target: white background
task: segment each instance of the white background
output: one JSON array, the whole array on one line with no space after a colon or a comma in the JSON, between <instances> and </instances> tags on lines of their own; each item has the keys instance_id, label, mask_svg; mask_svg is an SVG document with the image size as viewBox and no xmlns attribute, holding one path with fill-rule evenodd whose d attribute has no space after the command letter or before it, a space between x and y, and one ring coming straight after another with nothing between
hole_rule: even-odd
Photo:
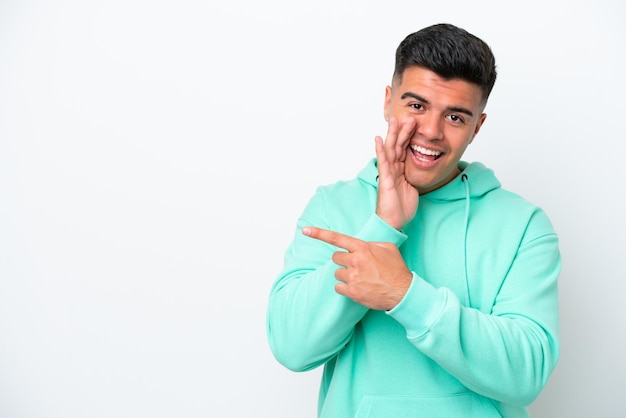
<instances>
[{"instance_id":1,"label":"white background","mask_svg":"<svg viewBox=\"0 0 626 418\"><path fill-rule=\"evenodd\" d=\"M562 323L562 359L544 392L531 408L534 417L626 417L625 202L622 163L625 146L626 2L617 0L492 2L478 1L260 1L24 0L0 0L0 418L203 417L315 417L319 370L297 374L282 368L270 354L264 330L268 292L282 264L283 252L293 235L296 219L317 185L353 177L373 155L373 137L386 131L382 113L384 89L391 77L395 47L408 33L434 23L451 22L472 31L493 46L500 74L487 109L487 123L465 156L492 167L505 186L544 207L560 235L564 265L560 283Z\"/></svg>"}]
</instances>

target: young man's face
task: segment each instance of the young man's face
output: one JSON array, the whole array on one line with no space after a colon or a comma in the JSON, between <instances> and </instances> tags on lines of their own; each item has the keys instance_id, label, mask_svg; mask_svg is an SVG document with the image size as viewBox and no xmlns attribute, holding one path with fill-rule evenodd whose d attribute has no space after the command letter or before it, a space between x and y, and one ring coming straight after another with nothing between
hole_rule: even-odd
<instances>
[{"instance_id":1,"label":"young man's face","mask_svg":"<svg viewBox=\"0 0 626 418\"><path fill-rule=\"evenodd\" d=\"M432 191L446 184L459 174L458 163L467 147L479 131L486 117L483 112L482 93L478 85L457 79L446 80L429 70L419 67L409 67L403 72L402 80L393 82L392 86L386 88L384 111L387 122L392 117L396 117L401 127L410 117L416 121L416 127L409 141L405 163L405 177L422 194Z\"/></svg>"}]
</instances>

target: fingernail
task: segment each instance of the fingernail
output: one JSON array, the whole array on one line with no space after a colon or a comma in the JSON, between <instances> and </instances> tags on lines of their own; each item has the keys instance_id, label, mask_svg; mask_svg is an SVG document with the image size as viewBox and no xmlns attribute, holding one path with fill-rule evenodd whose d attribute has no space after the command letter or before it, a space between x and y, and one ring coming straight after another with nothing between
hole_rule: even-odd
<instances>
[{"instance_id":1,"label":"fingernail","mask_svg":"<svg viewBox=\"0 0 626 418\"><path fill-rule=\"evenodd\" d=\"M303 227L302 229L302 233L307 236L309 236L311 233L311 228L309 227Z\"/></svg>"}]
</instances>

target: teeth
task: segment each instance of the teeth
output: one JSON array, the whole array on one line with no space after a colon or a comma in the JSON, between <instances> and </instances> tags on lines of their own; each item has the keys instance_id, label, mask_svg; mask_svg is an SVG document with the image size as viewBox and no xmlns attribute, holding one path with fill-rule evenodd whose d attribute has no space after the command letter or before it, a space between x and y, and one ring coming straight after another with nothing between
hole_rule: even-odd
<instances>
[{"instance_id":1,"label":"teeth","mask_svg":"<svg viewBox=\"0 0 626 418\"><path fill-rule=\"evenodd\" d=\"M442 152L427 149L418 145L411 145L411 149L425 155L435 156L439 156Z\"/></svg>"}]
</instances>

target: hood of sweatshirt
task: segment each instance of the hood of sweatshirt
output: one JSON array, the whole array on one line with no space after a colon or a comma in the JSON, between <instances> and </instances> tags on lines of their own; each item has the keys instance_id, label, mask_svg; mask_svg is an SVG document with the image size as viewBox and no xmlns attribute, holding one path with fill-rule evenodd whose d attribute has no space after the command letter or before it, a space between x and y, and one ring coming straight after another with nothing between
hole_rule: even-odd
<instances>
[{"instance_id":1,"label":"hood of sweatshirt","mask_svg":"<svg viewBox=\"0 0 626 418\"><path fill-rule=\"evenodd\" d=\"M500 188L501 184L495 176L493 171L480 162L474 162L470 163L463 161L459 161L459 167L462 173L444 186L419 197L437 201L452 201L480 197L495 189ZM377 161L374 157L361 171L357 177L363 181L377 188L378 173Z\"/></svg>"}]
</instances>

